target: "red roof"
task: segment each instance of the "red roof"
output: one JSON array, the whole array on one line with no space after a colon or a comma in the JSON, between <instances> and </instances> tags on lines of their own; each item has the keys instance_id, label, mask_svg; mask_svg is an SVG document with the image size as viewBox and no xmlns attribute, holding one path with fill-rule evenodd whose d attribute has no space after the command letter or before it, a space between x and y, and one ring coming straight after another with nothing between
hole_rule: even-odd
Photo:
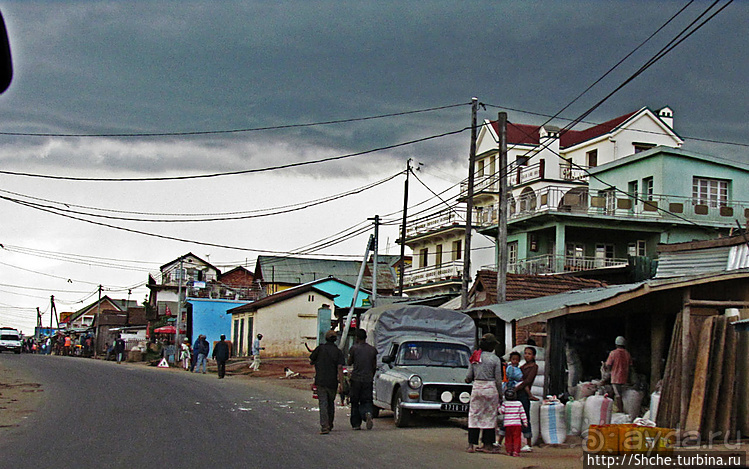
<instances>
[{"instance_id":1,"label":"red roof","mask_svg":"<svg viewBox=\"0 0 749 469\"><path fill-rule=\"evenodd\" d=\"M610 120L581 131L571 130L562 133L560 139L560 148L565 148L570 147L582 142L593 139L610 132L639 111L636 111ZM539 145L540 141L539 131L541 126L514 123L508 122L507 131L508 144L512 144ZM491 122L495 132L498 132L498 125L496 120Z\"/></svg>"}]
</instances>

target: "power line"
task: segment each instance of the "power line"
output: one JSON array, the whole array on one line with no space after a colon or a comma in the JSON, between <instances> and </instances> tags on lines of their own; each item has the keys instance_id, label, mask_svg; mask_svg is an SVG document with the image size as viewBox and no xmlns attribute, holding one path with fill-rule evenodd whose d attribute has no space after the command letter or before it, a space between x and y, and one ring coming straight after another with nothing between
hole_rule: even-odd
<instances>
[{"instance_id":1,"label":"power line","mask_svg":"<svg viewBox=\"0 0 749 469\"><path fill-rule=\"evenodd\" d=\"M241 133L309 127L335 124L356 122L428 112L469 105L472 103L459 103L454 104L422 109L377 115L357 118L353 118L298 124L292 124L260 127L223 130L192 131L182 132L163 132L119 133L80 134L72 133L34 133L12 132L0 132L0 135L13 136L48 137L65 137L98 138L105 137L114 138L143 138L150 137L211 135Z\"/></svg>"},{"instance_id":2,"label":"power line","mask_svg":"<svg viewBox=\"0 0 749 469\"><path fill-rule=\"evenodd\" d=\"M363 151L314 160L291 163L261 168L196 175L164 177L122 178L102 178L49 175L1 170L0 174L59 180L109 182L135 182L201 179L235 175L257 173L298 167L345 159L377 152L406 146L431 140L458 134L470 129L470 127L466 127L461 129L446 132L439 134L385 146Z\"/></svg>"},{"instance_id":3,"label":"power line","mask_svg":"<svg viewBox=\"0 0 749 469\"><path fill-rule=\"evenodd\" d=\"M26 202L27 204L63 212L113 220L144 222L159 223L186 223L207 222L239 220L257 218L290 213L311 207L320 205L347 197L352 195L356 195L383 184L402 174L402 171L380 180L355 189L323 198L288 206L293 207L285 210L271 209L266 213L256 213L251 215L231 216L207 218L181 219L156 219L125 217L97 214L65 208ZM70 206L68 203L52 201L50 202L60 205ZM17 194L25 197L37 200L35 197L31 197L21 194ZM92 210L106 211L104 209L92 208L88 208ZM5 200L21 201L19 199L15 199L9 198ZM0 192L10 192L8 191L0 190Z\"/></svg>"}]
</instances>

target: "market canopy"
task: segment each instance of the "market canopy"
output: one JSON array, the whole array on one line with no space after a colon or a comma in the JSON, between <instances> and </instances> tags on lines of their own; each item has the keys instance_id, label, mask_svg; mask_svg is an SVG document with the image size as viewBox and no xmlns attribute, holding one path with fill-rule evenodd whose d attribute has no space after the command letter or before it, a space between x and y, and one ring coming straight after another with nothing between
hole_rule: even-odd
<instances>
[{"instance_id":1,"label":"market canopy","mask_svg":"<svg viewBox=\"0 0 749 469\"><path fill-rule=\"evenodd\" d=\"M169 334L175 334L176 330L175 326L171 325L165 325L167 326L162 326L155 329L154 328L154 333ZM180 333L184 333L186 332L183 328L180 332Z\"/></svg>"}]
</instances>

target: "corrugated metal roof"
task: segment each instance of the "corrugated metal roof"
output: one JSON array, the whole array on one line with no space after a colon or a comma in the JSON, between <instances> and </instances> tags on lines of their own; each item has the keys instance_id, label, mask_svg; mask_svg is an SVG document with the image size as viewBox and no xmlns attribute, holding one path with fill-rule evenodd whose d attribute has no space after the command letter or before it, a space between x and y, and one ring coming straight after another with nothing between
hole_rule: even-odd
<instances>
[{"instance_id":1,"label":"corrugated metal roof","mask_svg":"<svg viewBox=\"0 0 749 469\"><path fill-rule=\"evenodd\" d=\"M464 311L468 313L475 311L490 311L505 322L515 321L546 313L562 310L569 307L596 303L614 297L619 294L633 291L641 287L646 282L639 282L631 284L616 285L604 288L577 290L559 294L525 300L521 300L472 308Z\"/></svg>"},{"instance_id":2,"label":"corrugated metal roof","mask_svg":"<svg viewBox=\"0 0 749 469\"><path fill-rule=\"evenodd\" d=\"M724 272L727 270L729 255L731 248L730 246L677 252L661 252L658 259L658 266L655 278L666 278L686 276L705 273Z\"/></svg>"}]
</instances>

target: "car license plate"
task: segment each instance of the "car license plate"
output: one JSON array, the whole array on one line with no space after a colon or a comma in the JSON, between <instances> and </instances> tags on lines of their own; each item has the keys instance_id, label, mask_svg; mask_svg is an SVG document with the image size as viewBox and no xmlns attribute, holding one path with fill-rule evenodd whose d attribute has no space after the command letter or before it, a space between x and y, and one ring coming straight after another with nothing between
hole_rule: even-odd
<instances>
[{"instance_id":1,"label":"car license plate","mask_svg":"<svg viewBox=\"0 0 749 469\"><path fill-rule=\"evenodd\" d=\"M457 412L467 413L469 409L469 405L460 403L444 403L440 406L442 411Z\"/></svg>"}]
</instances>

